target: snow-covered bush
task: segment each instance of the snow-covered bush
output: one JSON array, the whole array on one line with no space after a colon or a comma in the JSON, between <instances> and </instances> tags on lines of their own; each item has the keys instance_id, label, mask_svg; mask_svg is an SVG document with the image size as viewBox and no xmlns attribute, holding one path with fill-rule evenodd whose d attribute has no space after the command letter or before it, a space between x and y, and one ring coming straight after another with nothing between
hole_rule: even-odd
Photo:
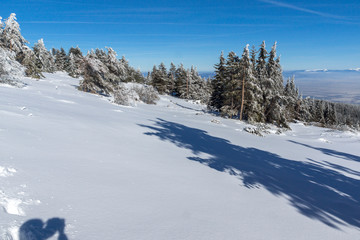
<instances>
[{"instance_id":1,"label":"snow-covered bush","mask_svg":"<svg viewBox=\"0 0 360 240\"><path fill-rule=\"evenodd\" d=\"M129 83L127 84L121 83L118 87L114 92L114 103L121 105L130 106L135 106L137 101L138 102L142 102L148 104L155 104L156 102L159 98L157 91L151 86Z\"/></svg>"},{"instance_id":2,"label":"snow-covered bush","mask_svg":"<svg viewBox=\"0 0 360 240\"><path fill-rule=\"evenodd\" d=\"M114 91L114 103L121 105L128 106L135 105L136 99L138 99L138 96L136 96L134 91L130 91L130 89L126 88L125 84L120 84L118 88Z\"/></svg>"},{"instance_id":3,"label":"snow-covered bush","mask_svg":"<svg viewBox=\"0 0 360 240\"><path fill-rule=\"evenodd\" d=\"M0 47L0 82L3 83L20 86L21 84L17 81L25 75L25 68L19 63L15 60L15 53L4 49Z\"/></svg>"},{"instance_id":4,"label":"snow-covered bush","mask_svg":"<svg viewBox=\"0 0 360 240\"><path fill-rule=\"evenodd\" d=\"M133 88L132 89L136 92L139 97L140 101L141 101L147 104L156 104L156 101L159 100L158 92L156 91L154 87L146 85L134 84Z\"/></svg>"}]
</instances>

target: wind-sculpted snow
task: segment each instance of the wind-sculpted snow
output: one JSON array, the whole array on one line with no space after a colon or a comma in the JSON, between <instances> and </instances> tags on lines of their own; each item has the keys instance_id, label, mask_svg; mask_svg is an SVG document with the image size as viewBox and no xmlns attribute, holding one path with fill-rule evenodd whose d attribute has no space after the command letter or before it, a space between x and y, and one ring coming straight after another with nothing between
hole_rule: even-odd
<instances>
[{"instance_id":1,"label":"wind-sculpted snow","mask_svg":"<svg viewBox=\"0 0 360 240\"><path fill-rule=\"evenodd\" d=\"M205 131L157 118L153 125L140 125L151 130L146 135L159 137L162 141L170 141L179 147L191 150L193 154L187 159L199 162L218 171L227 172L238 177L248 189L259 185L276 195L284 196L301 214L320 221L336 229L345 224L360 228L360 180L345 176L334 170L327 168L315 159L311 163L295 161L283 158L276 154L255 148L248 148L232 144L229 140L211 136ZM331 154L346 160L359 161L360 157L327 149L316 149L327 154ZM201 158L199 154L207 154L210 158ZM355 174L359 177L359 172L350 172ZM302 145L307 148L312 146ZM292 142L296 144L302 143Z\"/></svg>"}]
</instances>

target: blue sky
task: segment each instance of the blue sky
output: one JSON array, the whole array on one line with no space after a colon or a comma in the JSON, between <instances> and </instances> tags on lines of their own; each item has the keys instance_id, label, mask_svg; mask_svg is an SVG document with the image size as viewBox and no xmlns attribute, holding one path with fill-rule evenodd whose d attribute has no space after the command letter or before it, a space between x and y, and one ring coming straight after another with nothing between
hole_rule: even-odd
<instances>
[{"instance_id":1,"label":"blue sky","mask_svg":"<svg viewBox=\"0 0 360 240\"><path fill-rule=\"evenodd\" d=\"M221 51L227 53L232 50L240 55L246 43L258 47L264 39L269 50L274 41L278 41L278 52L281 56L281 62L284 70L305 69L344 69L360 67L360 49L359 45L360 33L360 2L356 0L320 0L316 1L274 0L255 0L191 1L187 0L173 1L147 0L149 1L95 0L13 0L1 2L0 16L7 18L12 12L16 13L24 36L32 44L42 37L47 48L69 48L77 45L85 52L92 48L113 47L120 57L125 54L131 65L144 71L150 70L154 64L164 63L169 65L172 60L175 64L183 63L187 67L194 65L201 71L213 70L213 65L217 62Z\"/></svg>"}]
</instances>

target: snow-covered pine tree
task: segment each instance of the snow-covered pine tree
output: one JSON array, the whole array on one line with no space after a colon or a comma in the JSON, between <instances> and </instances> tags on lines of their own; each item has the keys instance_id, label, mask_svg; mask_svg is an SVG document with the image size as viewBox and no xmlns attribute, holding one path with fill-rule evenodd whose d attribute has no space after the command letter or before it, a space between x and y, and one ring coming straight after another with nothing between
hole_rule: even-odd
<instances>
[{"instance_id":1,"label":"snow-covered pine tree","mask_svg":"<svg viewBox=\"0 0 360 240\"><path fill-rule=\"evenodd\" d=\"M176 66L172 63L174 62L171 62L168 74L168 84L167 88L169 92L170 95L174 95L175 88L176 76Z\"/></svg>"},{"instance_id":2,"label":"snow-covered pine tree","mask_svg":"<svg viewBox=\"0 0 360 240\"><path fill-rule=\"evenodd\" d=\"M188 99L196 100L200 100L203 103L208 103L209 99L209 91L206 84L204 79L198 74L197 70L193 65L190 70L190 74L189 78L188 89L189 93L188 94Z\"/></svg>"},{"instance_id":3,"label":"snow-covered pine tree","mask_svg":"<svg viewBox=\"0 0 360 240\"><path fill-rule=\"evenodd\" d=\"M221 114L230 117L234 117L238 115L240 107L241 99L241 86L240 71L241 73L240 64L240 60L238 56L236 56L235 52L231 51L228 55L226 63L226 75L225 82L224 99L224 103L221 109Z\"/></svg>"},{"instance_id":4,"label":"snow-covered pine tree","mask_svg":"<svg viewBox=\"0 0 360 240\"><path fill-rule=\"evenodd\" d=\"M141 71L139 68L135 70L133 67L128 66L128 73L130 81L133 82L137 83L144 84L146 80Z\"/></svg>"},{"instance_id":5,"label":"snow-covered pine tree","mask_svg":"<svg viewBox=\"0 0 360 240\"><path fill-rule=\"evenodd\" d=\"M2 39L3 27L4 26L2 21L2 17L0 15L0 47L4 47Z\"/></svg>"},{"instance_id":6,"label":"snow-covered pine tree","mask_svg":"<svg viewBox=\"0 0 360 240\"><path fill-rule=\"evenodd\" d=\"M41 64L41 71L44 72L54 72L55 70L55 63L54 59L52 55L46 48L44 44L43 39L39 39L37 43L34 44L33 50L35 55L40 62Z\"/></svg>"},{"instance_id":7,"label":"snow-covered pine tree","mask_svg":"<svg viewBox=\"0 0 360 240\"><path fill-rule=\"evenodd\" d=\"M263 100L262 98L262 102L264 109L264 114L266 123L267 122L271 122L273 117L272 114L272 100L274 96L272 79L269 78L267 68L268 68L267 63L268 53L266 49L265 41L263 41L260 47L258 56L256 69L257 71L256 73L262 90Z\"/></svg>"},{"instance_id":8,"label":"snow-covered pine tree","mask_svg":"<svg viewBox=\"0 0 360 240\"><path fill-rule=\"evenodd\" d=\"M84 58L82 53L79 47L77 46L76 48L72 47L69 50L69 57L70 59L70 54L72 54L74 59L73 58L75 69L71 76L77 78L81 75L81 66L83 62Z\"/></svg>"},{"instance_id":9,"label":"snow-covered pine tree","mask_svg":"<svg viewBox=\"0 0 360 240\"><path fill-rule=\"evenodd\" d=\"M152 80L151 73L152 72L148 71L145 81L145 84L148 85L152 85Z\"/></svg>"},{"instance_id":10,"label":"snow-covered pine tree","mask_svg":"<svg viewBox=\"0 0 360 240\"><path fill-rule=\"evenodd\" d=\"M117 85L121 82L125 80L127 77L126 73L125 75L125 70L117 58L117 53L110 47L106 47L107 51L107 53L103 50L96 49L95 54L96 52L97 59L98 59L108 68L108 72L106 74L105 78L110 82L115 85Z\"/></svg>"},{"instance_id":11,"label":"snow-covered pine tree","mask_svg":"<svg viewBox=\"0 0 360 240\"><path fill-rule=\"evenodd\" d=\"M0 39L2 41L2 45L6 48L10 50L15 52L16 54L20 53L28 41L24 39L25 38L21 35L20 28L20 27L17 21L16 15L15 13L11 13L11 15L6 19L5 23L5 27L3 31L2 32Z\"/></svg>"},{"instance_id":12,"label":"snow-covered pine tree","mask_svg":"<svg viewBox=\"0 0 360 240\"><path fill-rule=\"evenodd\" d=\"M245 46L240 63L240 69L241 71L240 78L242 82L241 87L242 92L244 96L239 100L243 103L243 107L244 108L240 107L240 116L244 116L244 118L250 122L264 122L263 108L261 104L262 100L262 92L259 84L254 74L253 69L253 65L251 61L248 45ZM243 114L241 114L241 110L243 110Z\"/></svg>"},{"instance_id":13,"label":"snow-covered pine tree","mask_svg":"<svg viewBox=\"0 0 360 240\"><path fill-rule=\"evenodd\" d=\"M153 69L156 71L152 77L153 81L153 85L157 91L161 94L165 94L169 93L169 90L167 89L168 81L168 76L166 67L164 63L161 63L156 70L156 68Z\"/></svg>"},{"instance_id":14,"label":"snow-covered pine tree","mask_svg":"<svg viewBox=\"0 0 360 240\"><path fill-rule=\"evenodd\" d=\"M109 70L103 62L98 59L94 51L90 51L84 59L82 67L83 79L80 83L79 90L92 93L103 94L108 95L112 93L116 87L107 79L107 77Z\"/></svg>"},{"instance_id":15,"label":"snow-covered pine tree","mask_svg":"<svg viewBox=\"0 0 360 240\"><path fill-rule=\"evenodd\" d=\"M0 47L0 81L1 83L5 83L13 85L18 85L16 84L19 79L25 75L25 69L15 58L15 53L4 48Z\"/></svg>"},{"instance_id":16,"label":"snow-covered pine tree","mask_svg":"<svg viewBox=\"0 0 360 240\"><path fill-rule=\"evenodd\" d=\"M330 102L327 102L325 106L324 117L326 125L330 126L334 126L337 125L338 122L337 115L335 107L335 104Z\"/></svg>"},{"instance_id":17,"label":"snow-covered pine tree","mask_svg":"<svg viewBox=\"0 0 360 240\"><path fill-rule=\"evenodd\" d=\"M225 65L226 63L223 52L221 52L221 54L219 58L219 63L214 65L215 71L215 75L213 79L211 81L211 95L209 104L210 108L214 108L214 109L219 111L224 104L224 93L225 87L226 67Z\"/></svg>"},{"instance_id":18,"label":"snow-covered pine tree","mask_svg":"<svg viewBox=\"0 0 360 240\"><path fill-rule=\"evenodd\" d=\"M159 79L161 79L160 75L160 71L158 70L156 65L154 65L150 76L151 76L151 80L150 84L161 94L163 94L163 92L159 91L158 87L161 89L161 87L159 86L158 85L159 81Z\"/></svg>"},{"instance_id":19,"label":"snow-covered pine tree","mask_svg":"<svg viewBox=\"0 0 360 240\"><path fill-rule=\"evenodd\" d=\"M187 88L186 84L188 80L189 75L187 71L185 69L182 63L176 70L175 73L175 92L174 90L175 96L182 97L186 97Z\"/></svg>"},{"instance_id":20,"label":"snow-covered pine tree","mask_svg":"<svg viewBox=\"0 0 360 240\"><path fill-rule=\"evenodd\" d=\"M64 49L62 48L61 47L60 51L56 51L55 54L55 67L56 71L66 71L67 67L68 69L69 60L67 55Z\"/></svg>"},{"instance_id":21,"label":"snow-covered pine tree","mask_svg":"<svg viewBox=\"0 0 360 240\"><path fill-rule=\"evenodd\" d=\"M252 48L250 53L250 57L252 69L253 74L256 74L256 61L257 51L255 45L252 45Z\"/></svg>"},{"instance_id":22,"label":"snow-covered pine tree","mask_svg":"<svg viewBox=\"0 0 360 240\"><path fill-rule=\"evenodd\" d=\"M284 102L282 70L280 64L280 58L277 58L276 51L277 43L275 42L270 52L268 57L268 61L266 65L267 76L262 79L263 94L264 98L265 116L267 122L275 123L278 125L286 125L286 120L284 114L284 108L282 107ZM262 48L265 48L265 43L263 42Z\"/></svg>"},{"instance_id":23,"label":"snow-covered pine tree","mask_svg":"<svg viewBox=\"0 0 360 240\"><path fill-rule=\"evenodd\" d=\"M291 79L287 79L287 82L284 89L285 101L284 100L285 110L285 116L288 121L292 121L300 118L299 111L298 113L299 107L299 102L300 98L297 90L295 84L295 78L296 77L292 76Z\"/></svg>"},{"instance_id":24,"label":"snow-covered pine tree","mask_svg":"<svg viewBox=\"0 0 360 240\"><path fill-rule=\"evenodd\" d=\"M74 78L77 77L77 70L76 65L75 58L73 54L74 53L70 53L68 59L69 57L69 62L68 66L66 70L68 72L69 76L74 77Z\"/></svg>"},{"instance_id":25,"label":"snow-covered pine tree","mask_svg":"<svg viewBox=\"0 0 360 240\"><path fill-rule=\"evenodd\" d=\"M29 47L25 46L23 46L21 52L17 53L16 60L22 64L26 68L25 73L27 74L25 75L30 77L40 79L38 78L44 77L41 72L42 65L40 61Z\"/></svg>"}]
</instances>

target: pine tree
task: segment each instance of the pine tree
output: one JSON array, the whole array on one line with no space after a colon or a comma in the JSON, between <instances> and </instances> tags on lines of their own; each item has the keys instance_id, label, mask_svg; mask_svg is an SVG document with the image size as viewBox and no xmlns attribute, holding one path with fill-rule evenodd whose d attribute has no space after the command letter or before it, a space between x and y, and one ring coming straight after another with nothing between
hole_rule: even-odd
<instances>
[{"instance_id":1,"label":"pine tree","mask_svg":"<svg viewBox=\"0 0 360 240\"><path fill-rule=\"evenodd\" d=\"M186 83L188 80L188 74L183 65L184 64L180 64L180 66L176 69L175 74L175 96L182 97L186 97Z\"/></svg>"},{"instance_id":2,"label":"pine tree","mask_svg":"<svg viewBox=\"0 0 360 240\"><path fill-rule=\"evenodd\" d=\"M93 93L109 95L109 94L113 93L116 87L109 81L107 77L109 73L109 70L104 63L97 59L95 52L93 50L88 53L84 60L82 67L83 79L80 83L79 90Z\"/></svg>"},{"instance_id":3,"label":"pine tree","mask_svg":"<svg viewBox=\"0 0 360 240\"><path fill-rule=\"evenodd\" d=\"M72 77L78 78L81 74L81 66L84 60L83 54L82 53L79 47L77 46L76 48L72 47L69 50L69 59L71 54L73 55L74 66L75 70L72 73Z\"/></svg>"},{"instance_id":4,"label":"pine tree","mask_svg":"<svg viewBox=\"0 0 360 240\"><path fill-rule=\"evenodd\" d=\"M164 63L161 63L158 68L157 70L155 67L155 73L152 77L153 81L153 85L157 91L161 94L169 93L169 90L167 89L168 81L168 76L166 67Z\"/></svg>"},{"instance_id":5,"label":"pine tree","mask_svg":"<svg viewBox=\"0 0 360 240\"><path fill-rule=\"evenodd\" d=\"M1 37L2 45L6 47L5 48L9 49L17 54L20 53L28 41L24 39L20 32L20 27L17 21L16 14L14 13L13 12L5 22L5 27L3 31L2 32Z\"/></svg>"},{"instance_id":6,"label":"pine tree","mask_svg":"<svg viewBox=\"0 0 360 240\"><path fill-rule=\"evenodd\" d=\"M164 94L165 92L165 83L163 81L162 72L154 65L151 73L152 85L160 94Z\"/></svg>"},{"instance_id":7,"label":"pine tree","mask_svg":"<svg viewBox=\"0 0 360 240\"><path fill-rule=\"evenodd\" d=\"M215 75L212 81L211 82L212 94L211 94L209 106L215 108L216 110L220 110L222 106L223 107L224 103L224 99L225 81L226 68L225 64L225 59L223 53L222 51L219 59L219 63L214 65L215 71Z\"/></svg>"},{"instance_id":8,"label":"pine tree","mask_svg":"<svg viewBox=\"0 0 360 240\"><path fill-rule=\"evenodd\" d=\"M188 87L188 99L197 100L199 100L204 103L207 103L209 99L209 93L204 79L198 74L197 70L193 65L190 70L190 73Z\"/></svg>"},{"instance_id":9,"label":"pine tree","mask_svg":"<svg viewBox=\"0 0 360 240\"><path fill-rule=\"evenodd\" d=\"M25 69L15 58L15 53L13 52L0 47L0 82L4 83L13 84L15 83L13 82L18 80L25 75Z\"/></svg>"},{"instance_id":10,"label":"pine tree","mask_svg":"<svg viewBox=\"0 0 360 240\"><path fill-rule=\"evenodd\" d=\"M240 106L241 90L241 81L239 73L241 72L240 65L240 60L238 56L234 52L230 52L228 55L226 65L226 76L225 80L224 101L224 105L221 110L223 115L227 115L232 118L238 114L238 110Z\"/></svg>"},{"instance_id":11,"label":"pine tree","mask_svg":"<svg viewBox=\"0 0 360 240\"><path fill-rule=\"evenodd\" d=\"M62 47L59 52L58 49L55 54L55 67L56 71L66 71L67 67L68 69L69 60L65 51Z\"/></svg>"},{"instance_id":12,"label":"pine tree","mask_svg":"<svg viewBox=\"0 0 360 240\"><path fill-rule=\"evenodd\" d=\"M168 74L168 84L167 88L169 92L170 95L174 95L175 90L176 74L176 66L172 63L174 62L171 62Z\"/></svg>"},{"instance_id":13,"label":"pine tree","mask_svg":"<svg viewBox=\"0 0 360 240\"><path fill-rule=\"evenodd\" d=\"M75 61L75 57L74 57L73 53L70 53L69 58L69 62L68 66L66 70L68 72L69 76L74 77L74 79L77 75L76 70L77 70Z\"/></svg>"},{"instance_id":14,"label":"pine tree","mask_svg":"<svg viewBox=\"0 0 360 240\"><path fill-rule=\"evenodd\" d=\"M280 64L280 58L277 58L276 51L277 43L275 42L269 54L268 61L266 65L267 75L263 80L263 90L265 111L265 115L267 122L275 122L279 125L285 125L286 120L285 119L283 110L282 106L284 102L283 89L283 83L282 70Z\"/></svg>"},{"instance_id":15,"label":"pine tree","mask_svg":"<svg viewBox=\"0 0 360 240\"><path fill-rule=\"evenodd\" d=\"M250 57L249 50L247 45L244 49L241 60L241 68L240 66L241 74L241 78L243 82L241 86L242 94L241 100L243 107L240 108L240 116L244 116L249 122L263 122L264 120L263 108L261 104L262 98L262 94L260 86L254 74L253 69L253 65ZM243 114L241 113L243 109Z\"/></svg>"},{"instance_id":16,"label":"pine tree","mask_svg":"<svg viewBox=\"0 0 360 240\"><path fill-rule=\"evenodd\" d=\"M38 79L44 77L41 72L42 65L40 61L29 47L25 46L21 49L23 50L17 54L16 59L19 62L26 68L25 72L27 76Z\"/></svg>"},{"instance_id":17,"label":"pine tree","mask_svg":"<svg viewBox=\"0 0 360 240\"><path fill-rule=\"evenodd\" d=\"M256 61L257 51L255 46L253 44L252 47L250 54L250 57L252 69L253 74L256 74Z\"/></svg>"},{"instance_id":18,"label":"pine tree","mask_svg":"<svg viewBox=\"0 0 360 240\"><path fill-rule=\"evenodd\" d=\"M2 39L3 28L4 26L2 21L2 17L0 15L0 47L5 47Z\"/></svg>"},{"instance_id":19,"label":"pine tree","mask_svg":"<svg viewBox=\"0 0 360 240\"><path fill-rule=\"evenodd\" d=\"M33 50L35 55L40 62L41 64L41 71L44 72L54 72L55 68L55 64L53 56L51 54L46 48L44 44L43 39L39 39L37 43L34 44Z\"/></svg>"}]
</instances>

